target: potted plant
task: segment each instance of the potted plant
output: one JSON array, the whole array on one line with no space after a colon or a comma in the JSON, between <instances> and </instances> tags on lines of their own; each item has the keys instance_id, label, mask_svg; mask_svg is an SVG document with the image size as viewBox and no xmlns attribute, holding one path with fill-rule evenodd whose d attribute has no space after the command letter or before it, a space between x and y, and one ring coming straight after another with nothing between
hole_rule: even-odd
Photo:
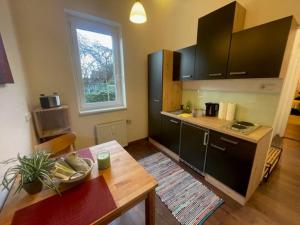
<instances>
[{"instance_id":1,"label":"potted plant","mask_svg":"<svg viewBox=\"0 0 300 225\"><path fill-rule=\"evenodd\" d=\"M5 188L9 190L14 181L18 176L18 186L16 190L16 193L21 191L22 188L29 194L33 194L37 193L41 191L44 185L49 188L58 193L59 192L55 184L52 179L51 171L56 161L50 158L51 154L43 151L39 151L30 155L21 157L19 153L16 160L9 160L1 163L4 164L17 163L8 168L5 173L1 184Z\"/></svg>"}]
</instances>

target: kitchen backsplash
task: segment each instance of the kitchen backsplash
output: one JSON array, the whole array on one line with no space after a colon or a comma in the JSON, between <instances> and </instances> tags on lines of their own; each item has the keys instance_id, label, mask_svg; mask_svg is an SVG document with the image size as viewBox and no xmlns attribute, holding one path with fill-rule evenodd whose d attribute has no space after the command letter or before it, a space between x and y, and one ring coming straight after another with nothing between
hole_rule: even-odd
<instances>
[{"instance_id":1,"label":"kitchen backsplash","mask_svg":"<svg viewBox=\"0 0 300 225\"><path fill-rule=\"evenodd\" d=\"M258 123L262 125L272 126L274 121L276 111L279 100L280 94L278 93L267 93L247 92L225 91L203 90L188 90L184 89L182 93L182 104L186 105L187 101L191 101L193 107L205 109L205 102L212 102L216 103L223 102L229 102L236 103L237 105L236 113L235 118L238 120L243 120L251 122Z\"/></svg>"}]
</instances>

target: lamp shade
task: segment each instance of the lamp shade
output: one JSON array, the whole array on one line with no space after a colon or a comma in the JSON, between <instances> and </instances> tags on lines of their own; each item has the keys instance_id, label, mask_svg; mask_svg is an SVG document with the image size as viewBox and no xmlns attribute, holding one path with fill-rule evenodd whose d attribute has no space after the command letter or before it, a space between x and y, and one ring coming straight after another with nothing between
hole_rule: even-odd
<instances>
[{"instance_id":1,"label":"lamp shade","mask_svg":"<svg viewBox=\"0 0 300 225\"><path fill-rule=\"evenodd\" d=\"M132 7L130 14L130 20L131 22L139 24L144 23L147 21L147 18L145 10L142 4L140 3L142 2L136 1Z\"/></svg>"}]
</instances>

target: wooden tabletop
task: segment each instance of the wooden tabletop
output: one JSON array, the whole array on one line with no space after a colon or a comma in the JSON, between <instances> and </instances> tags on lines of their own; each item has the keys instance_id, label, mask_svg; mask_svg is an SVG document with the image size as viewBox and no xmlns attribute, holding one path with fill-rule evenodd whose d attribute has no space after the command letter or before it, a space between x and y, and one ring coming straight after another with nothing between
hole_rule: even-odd
<instances>
[{"instance_id":1,"label":"wooden tabletop","mask_svg":"<svg viewBox=\"0 0 300 225\"><path fill-rule=\"evenodd\" d=\"M111 155L111 167L102 171L98 170L96 159L91 175L88 179L92 179L97 177L103 175L109 189L117 206L117 208L101 218L93 224L106 224L142 200L146 199L147 195L154 190L157 185L156 180L134 159L115 141L114 141L91 147L89 147L95 159L98 152L105 151L109 151ZM34 195L29 195L23 190L18 194L14 194L17 185L14 185L5 205L0 215L0 225L10 225L15 211L37 202L56 194L50 190L46 190ZM60 187L63 191L66 187L62 185Z\"/></svg>"}]
</instances>

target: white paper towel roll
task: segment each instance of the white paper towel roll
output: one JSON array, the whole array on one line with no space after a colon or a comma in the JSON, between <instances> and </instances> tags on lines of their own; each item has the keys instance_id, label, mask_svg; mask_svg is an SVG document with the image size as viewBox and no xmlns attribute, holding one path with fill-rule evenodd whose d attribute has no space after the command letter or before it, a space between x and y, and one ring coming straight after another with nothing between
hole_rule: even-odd
<instances>
[{"instance_id":1,"label":"white paper towel roll","mask_svg":"<svg viewBox=\"0 0 300 225\"><path fill-rule=\"evenodd\" d=\"M228 103L224 102L220 102L219 105L219 109L218 118L221 119L226 119L227 111L227 107Z\"/></svg>"},{"instance_id":2,"label":"white paper towel roll","mask_svg":"<svg viewBox=\"0 0 300 225\"><path fill-rule=\"evenodd\" d=\"M231 121L233 121L235 117L236 104L234 103L228 103L226 116L226 120Z\"/></svg>"}]
</instances>

